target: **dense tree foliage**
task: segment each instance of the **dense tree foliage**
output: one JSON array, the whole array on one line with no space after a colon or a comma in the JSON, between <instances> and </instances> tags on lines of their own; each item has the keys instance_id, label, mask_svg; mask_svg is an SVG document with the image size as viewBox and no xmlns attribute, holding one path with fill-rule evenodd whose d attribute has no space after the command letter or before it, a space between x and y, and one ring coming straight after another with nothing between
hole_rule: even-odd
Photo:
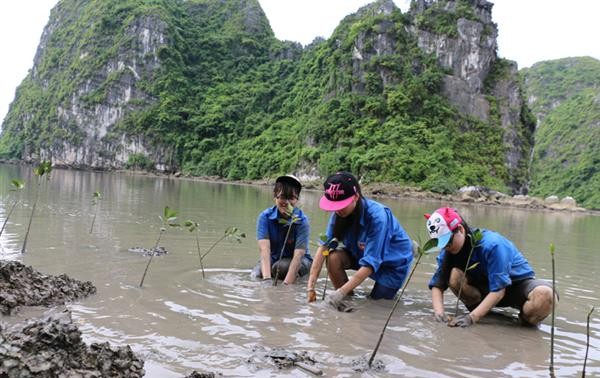
<instances>
[{"instance_id":1,"label":"dense tree foliage","mask_svg":"<svg viewBox=\"0 0 600 378\"><path fill-rule=\"evenodd\" d=\"M600 61L587 57L562 59L537 63L530 68L522 70L528 96L531 100L532 111L537 114L540 120L535 136L535 150L531 170L531 193L540 196L554 195L564 196L569 195L574 197L581 206L600 209Z\"/></svg>"},{"instance_id":2,"label":"dense tree foliage","mask_svg":"<svg viewBox=\"0 0 600 378\"><path fill-rule=\"evenodd\" d=\"M89 106L104 102L119 72L99 78L96 74L119 54L126 54L132 42L128 31L144 17L164 22L169 42L159 50L160 71L146 73L136 85L148 95L144 100L132 98L125 115L105 137L105 141L117 141L120 135L142 135L158 146L170 146L173 152L172 160L184 171L196 175L214 175L234 179L256 179L288 172L328 174L341 169L351 170L366 181L386 181L412 185L440 192L450 192L463 185L485 185L505 192L509 183L501 126L497 116L485 122L467 117L456 110L440 92L445 73L434 58L418 48L414 35L406 31L413 25L453 36L458 17L475 18L468 1L458 1L457 13L447 16L439 6L415 19L397 9L390 16L375 12L376 4L344 19L329 40L319 40L304 48L296 44L277 40L256 0L226 1L196 0L62 0L54 11L63 16L46 47L35 73L28 76L19 88L0 140L0 156L19 157L25 148L34 151L62 140L77 141L83 131L57 121L58 108L68 108L71 95L86 82L101 82L97 90L86 97ZM394 51L380 55L376 46L384 31ZM148 160L136 155L129 162L131 166L148 165ZM360 40L362 59L353 57ZM24 114L30 115L26 123L22 122Z\"/></svg>"}]
</instances>

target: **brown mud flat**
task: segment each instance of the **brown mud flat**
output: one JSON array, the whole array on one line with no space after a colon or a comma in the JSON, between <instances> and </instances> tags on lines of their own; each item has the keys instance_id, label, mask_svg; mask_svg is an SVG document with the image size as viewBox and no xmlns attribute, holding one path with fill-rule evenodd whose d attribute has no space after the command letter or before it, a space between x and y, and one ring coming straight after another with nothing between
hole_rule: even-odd
<instances>
[{"instance_id":1,"label":"brown mud flat","mask_svg":"<svg viewBox=\"0 0 600 378\"><path fill-rule=\"evenodd\" d=\"M64 274L58 276L46 275L17 261L0 261L0 338L0 378L51 377L75 377L90 378L94 377L136 378L144 376L144 360L135 355L130 346L114 347L107 343L94 343L87 345L83 342L81 332L73 321L70 311L60 309L67 303L96 293L96 287L89 281L84 282L73 279ZM42 306L50 308L43 315L17 323L7 325L2 316L14 315L21 306ZM201 373L194 371L185 378L201 378L216 377L215 373Z\"/></svg>"}]
</instances>

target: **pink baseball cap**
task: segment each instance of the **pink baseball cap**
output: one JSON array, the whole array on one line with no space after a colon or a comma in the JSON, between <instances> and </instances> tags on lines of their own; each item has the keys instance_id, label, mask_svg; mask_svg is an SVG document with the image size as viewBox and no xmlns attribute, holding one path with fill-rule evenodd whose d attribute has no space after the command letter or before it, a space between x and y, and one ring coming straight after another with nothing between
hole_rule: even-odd
<instances>
[{"instance_id":1,"label":"pink baseball cap","mask_svg":"<svg viewBox=\"0 0 600 378\"><path fill-rule=\"evenodd\" d=\"M325 191L319 202L319 205L322 210L329 211L337 211L343 209L351 203L355 194L357 194L359 185L355 177L351 174L347 172L339 172L328 177L324 184Z\"/></svg>"},{"instance_id":2,"label":"pink baseball cap","mask_svg":"<svg viewBox=\"0 0 600 378\"><path fill-rule=\"evenodd\" d=\"M435 237L438 241L437 247L441 249L447 245L452 235L452 232L462 223L462 219L455 209L447 207L437 209L433 214L425 214L425 218L427 219L426 227L431 239Z\"/></svg>"}]
</instances>

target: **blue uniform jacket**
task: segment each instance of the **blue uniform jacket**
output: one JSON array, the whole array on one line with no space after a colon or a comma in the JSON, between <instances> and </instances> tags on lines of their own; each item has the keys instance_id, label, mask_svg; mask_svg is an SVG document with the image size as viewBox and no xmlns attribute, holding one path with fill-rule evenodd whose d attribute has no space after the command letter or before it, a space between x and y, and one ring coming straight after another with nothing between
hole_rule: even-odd
<instances>
[{"instance_id":1,"label":"blue uniform jacket","mask_svg":"<svg viewBox=\"0 0 600 378\"><path fill-rule=\"evenodd\" d=\"M288 224L284 224L280 223L277 207L274 206L265 210L258 216L257 223L257 240L266 239L270 239L271 257L271 265L278 261L288 229ZM295 249L306 249L305 257L312 261L308 248L310 231L309 221L305 214L298 208L294 208L294 216L299 218L292 226L282 257L287 258L291 258Z\"/></svg>"},{"instance_id":2,"label":"blue uniform jacket","mask_svg":"<svg viewBox=\"0 0 600 378\"><path fill-rule=\"evenodd\" d=\"M390 288L400 288L405 280L413 258L412 247L412 241L392 213L390 209L375 201L365 198L361 198L362 204L362 210L360 216L360 230L358 236L351 230L344 235L343 242L345 247L360 266L368 266L372 268L373 272L370 277L380 284ZM328 239L333 238L333 228L336 215L334 212L330 218L327 230Z\"/></svg>"},{"instance_id":3,"label":"blue uniform jacket","mask_svg":"<svg viewBox=\"0 0 600 378\"><path fill-rule=\"evenodd\" d=\"M488 230L482 229L483 237L475 247L472 254L469 266L479 263L475 268L468 270L467 275L476 282L488 282L490 292L496 292L512 284L513 281L517 281L526 278L534 277L535 274L527 261L522 254L513 243L498 233ZM441 282L441 272L443 260L446 253L443 248L437 259L438 267L429 283L429 288L436 287L444 289L448 286L448 282ZM458 267L459 269L464 270L464 267Z\"/></svg>"}]
</instances>

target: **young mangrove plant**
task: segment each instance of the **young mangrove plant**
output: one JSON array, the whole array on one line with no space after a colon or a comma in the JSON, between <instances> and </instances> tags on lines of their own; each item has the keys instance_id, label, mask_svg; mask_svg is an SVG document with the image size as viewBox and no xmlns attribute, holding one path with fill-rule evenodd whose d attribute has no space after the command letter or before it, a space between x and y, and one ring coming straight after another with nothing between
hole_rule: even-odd
<instances>
[{"instance_id":1,"label":"young mangrove plant","mask_svg":"<svg viewBox=\"0 0 600 378\"><path fill-rule=\"evenodd\" d=\"M422 248L419 243L417 250L417 259L402 289L400 293L397 297L381 332L377 343L369 359L368 364L369 368L370 368L383 338L385 331L394 312L398 305L400 300L414 273L419 264L420 260L423 255L431 253L437 249L437 239L429 239L426 244Z\"/></svg>"},{"instance_id":2,"label":"young mangrove plant","mask_svg":"<svg viewBox=\"0 0 600 378\"><path fill-rule=\"evenodd\" d=\"M12 214L14 210L14 209L19 201L19 197L15 197L15 198L6 217L0 230L0 236L1 236L9 219ZM24 188L25 185L23 180L14 179L10 181L13 188L9 190L15 192L20 190Z\"/></svg>"},{"instance_id":3,"label":"young mangrove plant","mask_svg":"<svg viewBox=\"0 0 600 378\"><path fill-rule=\"evenodd\" d=\"M36 188L36 192L34 202L32 208L22 247L21 252L22 254L25 253L26 249L27 242L30 231L33 218L34 214L37 204L39 196L39 192L42 179L45 175L47 180L51 179L50 178L50 173L52 169L50 161L43 160L36 168L34 168L33 172L37 177L38 184Z\"/></svg>"},{"instance_id":4,"label":"young mangrove plant","mask_svg":"<svg viewBox=\"0 0 600 378\"><path fill-rule=\"evenodd\" d=\"M552 270L552 282L553 298L552 302L551 323L551 330L550 353L550 362L549 369L551 377L555 377L554 366L554 345L555 323L555 300L556 296L555 283L555 259L554 257L555 247L553 243L550 243L551 264Z\"/></svg>"},{"instance_id":5,"label":"young mangrove plant","mask_svg":"<svg viewBox=\"0 0 600 378\"><path fill-rule=\"evenodd\" d=\"M158 216L161 221L161 225L157 239L155 244L151 251L150 258L146 266L140 282L139 286L142 287L148 270L157 249L159 245L161 237L168 227L180 227L180 224L176 223L177 217L177 212L171 209L167 206L165 206L162 216Z\"/></svg>"},{"instance_id":6,"label":"young mangrove plant","mask_svg":"<svg viewBox=\"0 0 600 378\"><path fill-rule=\"evenodd\" d=\"M102 198L102 194L98 191L93 193L92 198L92 205L95 208L93 217L89 233L91 234L92 233L95 222L97 215L99 204L99 202Z\"/></svg>"},{"instance_id":7,"label":"young mangrove plant","mask_svg":"<svg viewBox=\"0 0 600 378\"><path fill-rule=\"evenodd\" d=\"M596 308L592 307L587 316L586 335L587 335L586 342L586 349L583 367L582 374L581 378L585 378L586 371L586 367L588 356L589 349L590 333L590 321L591 315L595 309Z\"/></svg>"},{"instance_id":8,"label":"young mangrove plant","mask_svg":"<svg viewBox=\"0 0 600 378\"><path fill-rule=\"evenodd\" d=\"M328 262L329 254L337 248L339 244L337 238L332 238L331 240L327 240L326 234L320 234L320 238L323 243L323 245L327 247L322 253L325 258L326 275L325 280L322 297L322 300L325 300L328 278Z\"/></svg>"},{"instance_id":9,"label":"young mangrove plant","mask_svg":"<svg viewBox=\"0 0 600 378\"><path fill-rule=\"evenodd\" d=\"M184 221L184 227L186 227L190 232L194 232L195 236L198 255L203 279L205 278L205 273L204 269L203 262L204 257L210 253L220 242L228 238L236 241L241 244L241 239L246 237L245 233L240 232L240 231L237 227L231 226L227 228L222 236L215 242L214 242L204 254L202 255L199 240L199 223L191 220Z\"/></svg>"},{"instance_id":10,"label":"young mangrove plant","mask_svg":"<svg viewBox=\"0 0 600 378\"><path fill-rule=\"evenodd\" d=\"M290 233L295 223L299 221L300 219L294 211L295 208L289 203L288 204L286 215L288 216L288 219L279 219L280 224L288 225L288 229L279 255L278 262L280 262L282 258ZM279 271L280 264L277 264L274 281L273 282L273 286L277 286Z\"/></svg>"},{"instance_id":11,"label":"young mangrove plant","mask_svg":"<svg viewBox=\"0 0 600 378\"><path fill-rule=\"evenodd\" d=\"M482 239L483 235L480 229L478 229L473 232L472 237L470 234L466 236L470 239L471 246L470 250L465 266L464 272L461 278L459 290L457 296L457 301L455 306L454 317L458 317L458 309L462 293L462 290L465 282L466 276L468 271L473 269L479 264L478 262L470 266L470 261L474 250L478 242ZM450 325L450 321L448 324Z\"/></svg>"}]
</instances>

